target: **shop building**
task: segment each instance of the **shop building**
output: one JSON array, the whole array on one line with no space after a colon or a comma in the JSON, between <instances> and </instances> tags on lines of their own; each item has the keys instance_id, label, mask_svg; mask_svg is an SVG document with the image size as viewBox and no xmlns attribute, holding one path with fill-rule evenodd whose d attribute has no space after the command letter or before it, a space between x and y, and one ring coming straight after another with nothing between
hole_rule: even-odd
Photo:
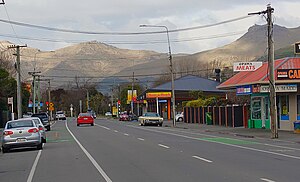
<instances>
[{"instance_id":1,"label":"shop building","mask_svg":"<svg viewBox=\"0 0 300 182\"><path fill-rule=\"evenodd\" d=\"M265 128L270 129L270 110L269 87L268 63L263 63L261 67L254 71L239 72L231 78L216 87L219 89L235 89L237 95L243 96L244 95L251 95L250 109L248 121L248 127L253 128ZM274 61L274 68L276 97L278 130L282 130L293 131L293 123L300 120L300 58L285 58Z\"/></svg>"},{"instance_id":2,"label":"shop building","mask_svg":"<svg viewBox=\"0 0 300 182\"><path fill-rule=\"evenodd\" d=\"M177 112L183 112L182 103L184 101L194 100L193 92L200 92L206 96L217 96L226 97L226 93L216 88L220 83L216 81L201 77L192 75L188 75L174 80L175 102ZM172 92L171 87L171 81L153 88L148 89L142 94L138 97L139 109L139 116L144 112L150 111L153 112L157 112L166 119L171 119L172 114L171 101Z\"/></svg>"}]
</instances>

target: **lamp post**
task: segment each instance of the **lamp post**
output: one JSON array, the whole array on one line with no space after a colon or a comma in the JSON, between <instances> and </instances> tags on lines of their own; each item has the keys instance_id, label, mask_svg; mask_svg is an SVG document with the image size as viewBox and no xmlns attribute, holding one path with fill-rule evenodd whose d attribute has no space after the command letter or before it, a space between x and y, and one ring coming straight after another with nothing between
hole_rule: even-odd
<instances>
[{"instance_id":1,"label":"lamp post","mask_svg":"<svg viewBox=\"0 0 300 182\"><path fill-rule=\"evenodd\" d=\"M176 115L175 110L175 99L174 82L174 74L172 60L171 48L170 44L169 31L167 26L161 25L140 25L140 27L150 27L161 28L165 28L166 30L168 44L169 58L170 64L171 80L171 81L172 98L171 99L172 103L173 119L173 124L174 128L176 126L175 115Z\"/></svg>"}]
</instances>

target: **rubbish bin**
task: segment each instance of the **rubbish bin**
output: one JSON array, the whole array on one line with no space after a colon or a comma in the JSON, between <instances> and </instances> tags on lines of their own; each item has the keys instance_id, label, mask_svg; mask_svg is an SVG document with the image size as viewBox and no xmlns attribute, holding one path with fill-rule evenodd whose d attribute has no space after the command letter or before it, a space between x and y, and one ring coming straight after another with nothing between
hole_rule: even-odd
<instances>
[{"instance_id":1,"label":"rubbish bin","mask_svg":"<svg viewBox=\"0 0 300 182\"><path fill-rule=\"evenodd\" d=\"M248 121L248 128L254 128L254 121L250 119Z\"/></svg>"},{"instance_id":2,"label":"rubbish bin","mask_svg":"<svg viewBox=\"0 0 300 182\"><path fill-rule=\"evenodd\" d=\"M212 113L210 112L206 112L206 124L208 125L212 125Z\"/></svg>"},{"instance_id":3,"label":"rubbish bin","mask_svg":"<svg viewBox=\"0 0 300 182\"><path fill-rule=\"evenodd\" d=\"M300 134L300 121L295 121L294 124L294 133Z\"/></svg>"}]
</instances>

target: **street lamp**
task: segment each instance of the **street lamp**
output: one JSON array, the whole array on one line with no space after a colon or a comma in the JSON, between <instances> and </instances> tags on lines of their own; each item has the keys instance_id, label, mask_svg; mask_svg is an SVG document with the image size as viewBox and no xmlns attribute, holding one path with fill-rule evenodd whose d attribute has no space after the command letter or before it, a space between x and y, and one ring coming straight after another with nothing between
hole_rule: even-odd
<instances>
[{"instance_id":1,"label":"street lamp","mask_svg":"<svg viewBox=\"0 0 300 182\"><path fill-rule=\"evenodd\" d=\"M148 25L142 24L144 25L140 25L140 27L150 27L161 28L165 28L166 30L168 44L169 56L170 65L171 77L171 82L172 96L171 101L172 99L172 103L173 119L173 126L176 126L175 115L176 115L175 110L175 99L174 82L174 78L173 69L172 58L170 42L169 35L169 31L167 26L161 25Z\"/></svg>"}]
</instances>

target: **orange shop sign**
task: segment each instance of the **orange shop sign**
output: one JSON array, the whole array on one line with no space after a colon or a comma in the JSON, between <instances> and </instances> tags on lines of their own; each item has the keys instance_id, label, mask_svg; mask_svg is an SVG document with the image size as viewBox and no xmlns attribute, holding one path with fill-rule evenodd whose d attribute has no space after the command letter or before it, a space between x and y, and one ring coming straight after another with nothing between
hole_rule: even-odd
<instances>
[{"instance_id":1,"label":"orange shop sign","mask_svg":"<svg viewBox=\"0 0 300 182\"><path fill-rule=\"evenodd\" d=\"M146 98L171 98L171 92L148 92L150 93L146 93Z\"/></svg>"},{"instance_id":2,"label":"orange shop sign","mask_svg":"<svg viewBox=\"0 0 300 182\"><path fill-rule=\"evenodd\" d=\"M287 79L289 80L300 79L300 69L278 69L277 72L277 79L281 79L282 80Z\"/></svg>"}]
</instances>

